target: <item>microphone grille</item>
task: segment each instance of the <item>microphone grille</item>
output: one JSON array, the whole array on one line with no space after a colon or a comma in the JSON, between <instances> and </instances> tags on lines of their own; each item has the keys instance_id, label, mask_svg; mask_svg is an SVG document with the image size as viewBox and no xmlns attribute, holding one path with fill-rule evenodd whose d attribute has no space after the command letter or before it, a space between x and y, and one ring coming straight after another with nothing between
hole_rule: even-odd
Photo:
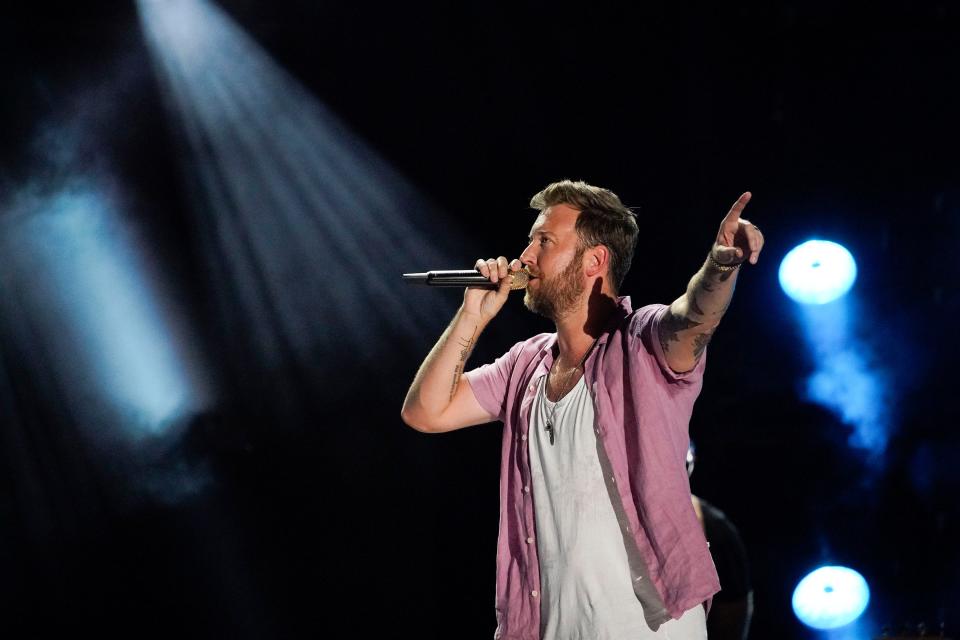
<instances>
[{"instance_id":1,"label":"microphone grille","mask_svg":"<svg viewBox=\"0 0 960 640\"><path fill-rule=\"evenodd\" d=\"M510 288L512 290L518 290L525 289L529 281L529 273L525 270L521 269L520 271L516 272L512 275L513 279Z\"/></svg>"}]
</instances>

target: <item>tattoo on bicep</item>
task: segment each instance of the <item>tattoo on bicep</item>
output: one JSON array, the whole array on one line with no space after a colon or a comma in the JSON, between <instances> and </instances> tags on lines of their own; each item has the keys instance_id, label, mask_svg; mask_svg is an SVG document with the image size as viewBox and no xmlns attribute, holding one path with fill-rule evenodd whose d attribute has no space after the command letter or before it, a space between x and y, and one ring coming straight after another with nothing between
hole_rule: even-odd
<instances>
[{"instance_id":1,"label":"tattoo on bicep","mask_svg":"<svg viewBox=\"0 0 960 640\"><path fill-rule=\"evenodd\" d=\"M460 359L455 367L453 379L450 392L450 400L452 401L457 389L459 381L464 371L465 363L471 352L474 344L477 328L475 327L473 334L469 339L458 338L461 348L460 355Z\"/></svg>"},{"instance_id":2,"label":"tattoo on bicep","mask_svg":"<svg viewBox=\"0 0 960 640\"><path fill-rule=\"evenodd\" d=\"M659 339L664 352L668 351L670 342L675 342L679 341L678 333L698 326L702 323L693 320L687 317L680 316L668 311L660 325L659 330Z\"/></svg>"},{"instance_id":3,"label":"tattoo on bicep","mask_svg":"<svg viewBox=\"0 0 960 640\"><path fill-rule=\"evenodd\" d=\"M694 340L694 356L698 361L712 338L712 333L704 333L696 336Z\"/></svg>"}]
</instances>

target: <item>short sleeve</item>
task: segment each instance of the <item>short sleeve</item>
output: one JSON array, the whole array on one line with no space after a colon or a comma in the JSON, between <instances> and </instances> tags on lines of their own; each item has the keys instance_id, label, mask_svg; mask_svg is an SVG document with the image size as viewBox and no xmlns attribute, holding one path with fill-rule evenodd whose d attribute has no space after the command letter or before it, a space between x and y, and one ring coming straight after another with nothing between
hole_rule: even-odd
<instances>
[{"instance_id":1,"label":"short sleeve","mask_svg":"<svg viewBox=\"0 0 960 640\"><path fill-rule=\"evenodd\" d=\"M465 373L464 377L470 385L475 397L482 408L502 422L506 415L506 404L509 380L524 344L523 342L518 342L506 353L498 358L492 363L483 365Z\"/></svg>"},{"instance_id":2,"label":"short sleeve","mask_svg":"<svg viewBox=\"0 0 960 640\"><path fill-rule=\"evenodd\" d=\"M659 304L645 306L637 310L631 320L630 334L641 339L643 349L653 357L667 381L682 384L692 384L701 382L705 368L707 354L705 350L694 368L689 371L680 373L672 370L668 364L659 337L660 325L669 309L669 305Z\"/></svg>"}]
</instances>

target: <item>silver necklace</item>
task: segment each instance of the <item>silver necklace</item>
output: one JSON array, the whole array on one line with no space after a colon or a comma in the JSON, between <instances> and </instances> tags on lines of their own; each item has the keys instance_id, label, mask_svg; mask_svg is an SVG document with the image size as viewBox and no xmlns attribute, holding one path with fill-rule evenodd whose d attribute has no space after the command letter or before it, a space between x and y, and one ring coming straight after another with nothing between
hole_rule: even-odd
<instances>
[{"instance_id":1,"label":"silver necklace","mask_svg":"<svg viewBox=\"0 0 960 640\"><path fill-rule=\"evenodd\" d=\"M556 416L560 402L570 390L568 386L578 370L582 367L586 359L596 344L598 338L596 338L577 364L566 377L562 390L558 395L556 400L545 425L544 430L548 435L550 445L554 445L555 439L555 430L554 426ZM544 398L548 401L546 388L549 381L549 372L544 389ZM553 367L559 359L558 357L551 366L551 374Z\"/></svg>"}]
</instances>

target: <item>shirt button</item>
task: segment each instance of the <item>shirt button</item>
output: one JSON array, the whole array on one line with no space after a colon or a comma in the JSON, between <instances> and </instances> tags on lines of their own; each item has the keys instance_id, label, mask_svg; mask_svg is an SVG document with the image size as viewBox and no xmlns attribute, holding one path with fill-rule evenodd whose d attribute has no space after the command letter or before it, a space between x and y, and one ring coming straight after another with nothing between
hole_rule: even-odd
<instances>
[{"instance_id":1,"label":"shirt button","mask_svg":"<svg viewBox=\"0 0 960 640\"><path fill-rule=\"evenodd\" d=\"M528 493L530 492L530 488L528 485L523 487L523 491L526 493Z\"/></svg>"},{"instance_id":2,"label":"shirt button","mask_svg":"<svg viewBox=\"0 0 960 640\"><path fill-rule=\"evenodd\" d=\"M533 538L531 537L527 537L526 540L527 544L532 544L533 542Z\"/></svg>"},{"instance_id":3,"label":"shirt button","mask_svg":"<svg viewBox=\"0 0 960 640\"><path fill-rule=\"evenodd\" d=\"M536 590L532 590L531 592L531 596L535 598L538 596L538 591Z\"/></svg>"},{"instance_id":4,"label":"shirt button","mask_svg":"<svg viewBox=\"0 0 960 640\"><path fill-rule=\"evenodd\" d=\"M524 441L528 440L527 439L526 433L521 436L521 440Z\"/></svg>"}]
</instances>

